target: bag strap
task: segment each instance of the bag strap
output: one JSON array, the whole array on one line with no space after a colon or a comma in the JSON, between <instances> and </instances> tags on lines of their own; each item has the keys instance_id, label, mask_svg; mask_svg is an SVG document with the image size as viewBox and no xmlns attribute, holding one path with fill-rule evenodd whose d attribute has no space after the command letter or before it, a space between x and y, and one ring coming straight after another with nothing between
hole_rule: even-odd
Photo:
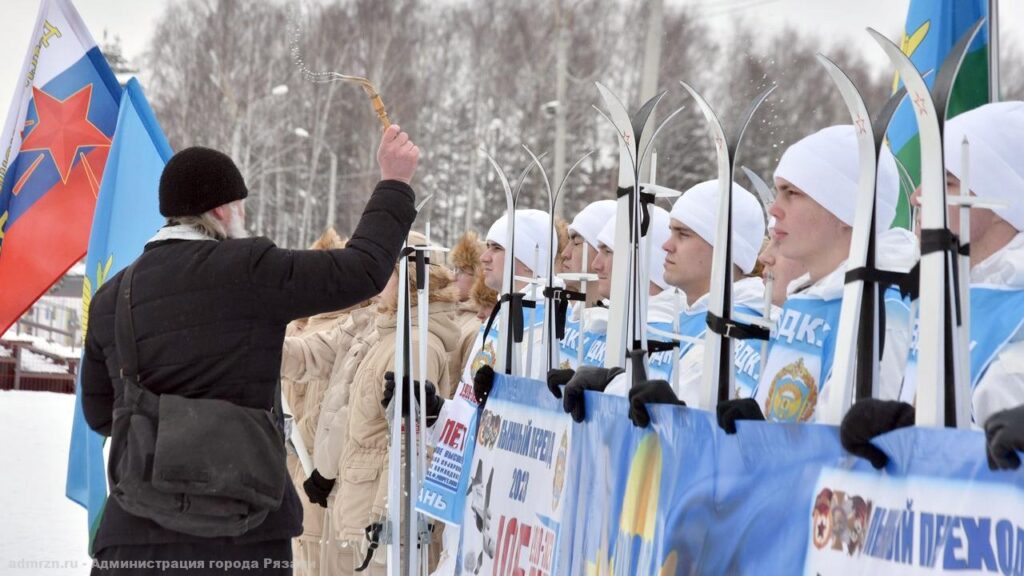
<instances>
[{"instance_id":1,"label":"bag strap","mask_svg":"<svg viewBox=\"0 0 1024 576\"><path fill-rule=\"evenodd\" d=\"M115 315L115 340L121 363L120 371L122 380L141 386L139 381L137 349L131 307L131 296L134 272L136 263L132 262L125 270L120 283Z\"/></svg>"},{"instance_id":2,"label":"bag strap","mask_svg":"<svg viewBox=\"0 0 1024 576\"><path fill-rule=\"evenodd\" d=\"M125 268L121 281L115 313L115 340L121 363L120 371L122 380L127 384L142 387L139 377L137 349L131 304L134 271L138 260ZM273 412L274 420L280 432L284 435L284 417L281 397L282 391L279 376L275 388Z\"/></svg>"}]
</instances>

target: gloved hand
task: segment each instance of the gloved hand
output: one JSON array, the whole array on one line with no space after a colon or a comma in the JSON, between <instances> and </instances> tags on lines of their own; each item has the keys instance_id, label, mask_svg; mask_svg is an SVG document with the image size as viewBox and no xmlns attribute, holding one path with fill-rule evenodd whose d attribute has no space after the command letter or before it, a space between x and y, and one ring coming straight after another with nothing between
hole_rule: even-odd
<instances>
[{"instance_id":1,"label":"gloved hand","mask_svg":"<svg viewBox=\"0 0 1024 576\"><path fill-rule=\"evenodd\" d=\"M749 398L741 399L727 400L718 404L716 408L718 424L727 434L736 434L736 421L743 420L765 421L765 417L755 399Z\"/></svg>"},{"instance_id":2,"label":"gloved hand","mask_svg":"<svg viewBox=\"0 0 1024 576\"><path fill-rule=\"evenodd\" d=\"M436 394L436 388L433 383L427 380L424 384L426 395L426 402L422 402L420 398L420 388L419 381L414 381L414 394L418 405L422 406L426 413L427 426L430 427L435 423L439 413L444 403L444 399ZM385 373L385 387L381 404L386 408L390 403L394 395L395 388L394 373L389 371ZM408 412L409 407L408 402L408 395L403 395L403 412Z\"/></svg>"},{"instance_id":3,"label":"gloved hand","mask_svg":"<svg viewBox=\"0 0 1024 576\"><path fill-rule=\"evenodd\" d=\"M914 425L915 417L914 407L904 402L869 399L865 399L857 402L852 406L843 419L840 429L840 439L843 446L850 453L869 460L876 469L883 469L888 464L888 457L880 450L871 444L871 440L880 435L897 429Z\"/></svg>"},{"instance_id":4,"label":"gloved hand","mask_svg":"<svg viewBox=\"0 0 1024 576\"><path fill-rule=\"evenodd\" d=\"M581 366L566 384L563 396L563 408L566 413L570 413L574 421L581 422L585 419L585 409L584 390L603 391L616 376L625 372L621 367L607 368L592 366Z\"/></svg>"},{"instance_id":5,"label":"gloved hand","mask_svg":"<svg viewBox=\"0 0 1024 576\"><path fill-rule=\"evenodd\" d=\"M547 375L547 384L548 388L556 399L562 399L562 391L561 387L566 385L570 381L576 372L571 369L550 369Z\"/></svg>"},{"instance_id":6,"label":"gloved hand","mask_svg":"<svg viewBox=\"0 0 1024 576\"><path fill-rule=\"evenodd\" d=\"M988 462L990 469L1015 470L1019 468L1021 463L1018 451L1024 451L1024 405L1015 408L1002 411L992 415L985 423Z\"/></svg>"},{"instance_id":7,"label":"gloved hand","mask_svg":"<svg viewBox=\"0 0 1024 576\"><path fill-rule=\"evenodd\" d=\"M634 425L643 428L650 425L650 416L645 404L667 404L681 406L687 405L678 398L668 382L664 380L646 380L631 388L629 394L630 409L629 416Z\"/></svg>"},{"instance_id":8,"label":"gloved hand","mask_svg":"<svg viewBox=\"0 0 1024 576\"><path fill-rule=\"evenodd\" d=\"M475 373L473 379L474 383L473 388L474 394L480 406L483 406L493 387L495 372L492 366L485 364Z\"/></svg>"},{"instance_id":9,"label":"gloved hand","mask_svg":"<svg viewBox=\"0 0 1024 576\"><path fill-rule=\"evenodd\" d=\"M309 477L303 483L303 489L311 503L319 505L325 509L327 506L327 499L337 480L324 478L315 468Z\"/></svg>"}]
</instances>

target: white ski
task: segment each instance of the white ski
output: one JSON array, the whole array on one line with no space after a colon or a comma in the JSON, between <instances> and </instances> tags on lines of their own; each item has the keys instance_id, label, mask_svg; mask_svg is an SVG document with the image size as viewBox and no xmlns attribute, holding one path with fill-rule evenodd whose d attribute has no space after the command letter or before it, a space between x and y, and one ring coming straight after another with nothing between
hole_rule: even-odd
<instances>
[{"instance_id":1,"label":"white ski","mask_svg":"<svg viewBox=\"0 0 1024 576\"><path fill-rule=\"evenodd\" d=\"M682 80L680 83L694 99L703 113L716 148L720 199L708 304L709 329L705 331L705 344L701 388L700 409L712 410L721 401L735 397L734 348L729 329L722 335L710 327L713 316L719 318L731 327L732 317L732 199L731 195L736 153L747 127L755 112L776 87L771 87L757 96L747 108L735 133L727 136L722 124L715 112L701 95Z\"/></svg>"},{"instance_id":2,"label":"white ski","mask_svg":"<svg viewBox=\"0 0 1024 576\"><path fill-rule=\"evenodd\" d=\"M740 166L751 183L753 188L760 198L764 212L766 228L767 229L770 218L768 211L775 198L774 192L758 174L745 166ZM764 280L765 285L763 302L762 319L769 330L774 330L773 322L771 318L773 288L775 279L773 272L765 273ZM764 340L761 345L761 370L763 371L767 360L769 340Z\"/></svg>"},{"instance_id":3,"label":"white ski","mask_svg":"<svg viewBox=\"0 0 1024 576\"><path fill-rule=\"evenodd\" d=\"M558 311L556 303L561 296L556 293L554 266L557 247L554 214L556 204L569 178L580 164L594 153L594 149L588 152L574 163L565 174L553 194L549 178L540 160L529 147L523 145L524 149L539 170L547 192L548 206L548 212L551 226L548 241L548 276L546 280L546 297L545 314L542 327L542 340L544 345L545 355L543 366L543 373L539 378L544 379L549 371L558 364L558 349L555 338L555 329ZM532 367L532 358L527 361L528 366ZM584 259L588 253L585 246L584 253ZM531 324L531 344L532 342L532 322ZM582 271L586 272L586 263Z\"/></svg>"},{"instance_id":4,"label":"white ski","mask_svg":"<svg viewBox=\"0 0 1024 576\"><path fill-rule=\"evenodd\" d=\"M503 169L485 149L480 149L491 164L503 187L506 199L506 215L508 222L505 245L504 274L501 298L508 299L515 292L514 264L515 211L519 195L526 178L536 165L530 162L521 173L515 189L513 190ZM523 371L520 355L520 346L511 333L511 302L499 300L500 311L498 317L498 327L499 345L497 349L497 370L510 375L521 375Z\"/></svg>"},{"instance_id":5,"label":"white ski","mask_svg":"<svg viewBox=\"0 0 1024 576\"><path fill-rule=\"evenodd\" d=\"M919 426L968 426L969 422L957 421L957 414L964 413L956 404L970 402L969 382L962 382L959 362L968 361L967 357L960 358L961 352L956 344L952 319L957 318L952 295L956 289L953 279L953 256L951 246L946 245L934 250L928 250L930 243L946 244L944 237L949 235L946 207L945 175L942 134L950 91L969 44L980 29L985 20L979 20L960 40L949 53L939 72L931 92L914 65L898 46L874 29L867 29L897 68L911 98L919 129L921 150L922 228L922 254L920 266L920 306L916 422Z\"/></svg>"},{"instance_id":6,"label":"white ski","mask_svg":"<svg viewBox=\"0 0 1024 576\"><path fill-rule=\"evenodd\" d=\"M880 307L883 303L883 295L876 280L859 278L845 281L838 325L832 375L826 385L828 389L820 422L838 426L855 398L878 398L878 374L881 352L879 348ZM873 123L858 89L847 75L833 61L818 53L817 58L829 74L846 104L856 131L859 159L858 193L847 267L847 272L855 270L875 271L875 233L877 168L887 129L892 116L906 93L902 90L892 95Z\"/></svg>"},{"instance_id":7,"label":"white ski","mask_svg":"<svg viewBox=\"0 0 1024 576\"><path fill-rule=\"evenodd\" d=\"M420 564L417 548L418 534L418 515L415 510L415 492L419 482L419 475L417 471L417 408L413 390L411 336L411 316L407 258L426 247L410 247L405 243L401 252L398 269L398 299L394 357L394 394L386 412L390 417L389 466L387 516L379 540L387 546L387 570L389 575L396 576L403 573L409 576L419 576ZM401 542L402 526L401 521L403 508L407 513L408 520L405 571L401 569ZM404 473L407 488L402 491L402 436L403 428L406 435L408 448ZM405 414L401 411L405 394L409 395L409 413ZM417 214L432 199L430 194L416 206Z\"/></svg>"},{"instance_id":8,"label":"white ski","mask_svg":"<svg viewBox=\"0 0 1024 576\"><path fill-rule=\"evenodd\" d=\"M664 96L664 91L650 99L631 117L621 100L600 83L595 83L609 113L594 107L615 129L620 141L619 190L631 189L629 193L618 198L615 243L617 248L613 254L613 266L605 367L623 366L635 385L638 374L646 374L646 311L647 287L640 284L646 262L641 257L641 202L639 192L642 186L639 170L658 134L684 108L679 108L667 116L655 130L648 131L648 120L653 109Z\"/></svg>"}]
</instances>

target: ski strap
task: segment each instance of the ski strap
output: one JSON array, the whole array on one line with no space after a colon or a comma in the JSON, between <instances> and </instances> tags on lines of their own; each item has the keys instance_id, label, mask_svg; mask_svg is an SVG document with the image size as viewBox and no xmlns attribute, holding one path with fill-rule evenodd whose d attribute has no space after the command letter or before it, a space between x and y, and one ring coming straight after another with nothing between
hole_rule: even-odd
<instances>
[{"instance_id":1,"label":"ski strap","mask_svg":"<svg viewBox=\"0 0 1024 576\"><path fill-rule=\"evenodd\" d=\"M631 350L627 350L627 355L630 359L630 363L632 367L632 375L634 384L646 381L647 377L646 368L643 360L646 351L637 347Z\"/></svg>"},{"instance_id":2,"label":"ski strap","mask_svg":"<svg viewBox=\"0 0 1024 576\"><path fill-rule=\"evenodd\" d=\"M771 331L763 327L739 323L731 319L725 318L714 314L709 311L706 315L706 321L709 328L714 332L726 338L740 339L769 340Z\"/></svg>"},{"instance_id":3,"label":"ski strap","mask_svg":"<svg viewBox=\"0 0 1024 576\"><path fill-rule=\"evenodd\" d=\"M380 543L380 536L383 529L383 525L379 523L375 523L368 526L364 529L365 535L369 543L366 555L363 560L360 566L354 569L355 572L362 572L366 570L372 560L374 554Z\"/></svg>"},{"instance_id":4,"label":"ski strap","mask_svg":"<svg viewBox=\"0 0 1024 576\"><path fill-rule=\"evenodd\" d=\"M910 272L898 272L866 267L857 268L847 271L844 283L849 284L856 281L872 282L884 287L895 286L900 292L902 296L909 296L913 299L917 299L917 284L919 280L918 268L916 266Z\"/></svg>"},{"instance_id":5,"label":"ski strap","mask_svg":"<svg viewBox=\"0 0 1024 576\"><path fill-rule=\"evenodd\" d=\"M948 228L938 228L934 229L921 229L920 252L922 256L935 252L942 251L954 252L958 251L959 242L957 236L951 232Z\"/></svg>"},{"instance_id":6,"label":"ski strap","mask_svg":"<svg viewBox=\"0 0 1024 576\"><path fill-rule=\"evenodd\" d=\"M535 308L536 304L531 301L524 301L525 294L521 293L514 293L510 294L503 294L495 304L487 321L483 334L482 342L486 342L486 339L501 308L502 303L508 302L510 306L509 314L513 337L516 343L521 343L523 339L523 308Z\"/></svg>"},{"instance_id":7,"label":"ski strap","mask_svg":"<svg viewBox=\"0 0 1024 576\"><path fill-rule=\"evenodd\" d=\"M654 354L660 352L664 352L673 350L679 347L679 343L675 341L666 342L654 340L648 340L648 344L647 349L649 354Z\"/></svg>"},{"instance_id":8,"label":"ski strap","mask_svg":"<svg viewBox=\"0 0 1024 576\"><path fill-rule=\"evenodd\" d=\"M543 296L552 302L552 305L555 312L555 336L556 340L563 340L565 333L565 327L567 319L568 306L570 301L585 301L586 297L585 293L573 291L563 288L549 286L544 288Z\"/></svg>"},{"instance_id":9,"label":"ski strap","mask_svg":"<svg viewBox=\"0 0 1024 576\"><path fill-rule=\"evenodd\" d=\"M640 195L640 205L642 213L641 226L641 236L646 236L649 227L650 221L648 205L654 203L656 198L655 194L646 192L641 190ZM617 190L617 198L621 198L632 193L634 187L630 186L628 187L619 187ZM633 211L631 207L630 213Z\"/></svg>"},{"instance_id":10,"label":"ski strap","mask_svg":"<svg viewBox=\"0 0 1024 576\"><path fill-rule=\"evenodd\" d=\"M961 246L958 237L947 228L939 228L935 229L921 229L920 252L922 256L935 252L948 252L952 254L959 254L965 248L969 251L969 243ZM953 299L957 326L962 324L961 313L960 290L954 289L951 295ZM952 262L953 285L958 287L960 274L959 265L959 258L950 258ZM914 268L919 270L919 264Z\"/></svg>"},{"instance_id":11,"label":"ski strap","mask_svg":"<svg viewBox=\"0 0 1024 576\"><path fill-rule=\"evenodd\" d=\"M131 309L132 304L131 298L133 279L136 263L132 263L125 270L120 283L120 292L116 306L115 323L115 341L120 359L120 376L123 381L129 381L140 386L138 374L138 364L136 340Z\"/></svg>"}]
</instances>

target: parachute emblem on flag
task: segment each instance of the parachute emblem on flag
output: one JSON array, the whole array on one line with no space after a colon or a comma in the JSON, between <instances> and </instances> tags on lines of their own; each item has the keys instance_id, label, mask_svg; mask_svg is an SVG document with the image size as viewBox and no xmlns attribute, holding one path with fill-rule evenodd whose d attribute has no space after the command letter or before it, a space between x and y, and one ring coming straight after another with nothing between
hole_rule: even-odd
<instances>
[{"instance_id":1,"label":"parachute emblem on flag","mask_svg":"<svg viewBox=\"0 0 1024 576\"><path fill-rule=\"evenodd\" d=\"M88 329L89 310L92 296L95 294L95 290L105 282L112 266L113 262L113 254L111 254L103 265L97 263L96 270L96 279L95 288L89 274L85 275L83 282L82 311L82 322L83 342Z\"/></svg>"},{"instance_id":2,"label":"parachute emblem on flag","mask_svg":"<svg viewBox=\"0 0 1024 576\"><path fill-rule=\"evenodd\" d=\"M931 24L931 20L925 20L912 34L908 35L904 33L900 47L902 52L911 58L918 48L922 43L930 30ZM900 78L897 72L893 79L892 92L895 93L899 87Z\"/></svg>"},{"instance_id":3,"label":"parachute emblem on flag","mask_svg":"<svg viewBox=\"0 0 1024 576\"><path fill-rule=\"evenodd\" d=\"M805 366L802 358L782 368L772 380L765 406L766 419L784 422L807 422L811 417L817 402L817 389L815 378Z\"/></svg>"}]
</instances>

